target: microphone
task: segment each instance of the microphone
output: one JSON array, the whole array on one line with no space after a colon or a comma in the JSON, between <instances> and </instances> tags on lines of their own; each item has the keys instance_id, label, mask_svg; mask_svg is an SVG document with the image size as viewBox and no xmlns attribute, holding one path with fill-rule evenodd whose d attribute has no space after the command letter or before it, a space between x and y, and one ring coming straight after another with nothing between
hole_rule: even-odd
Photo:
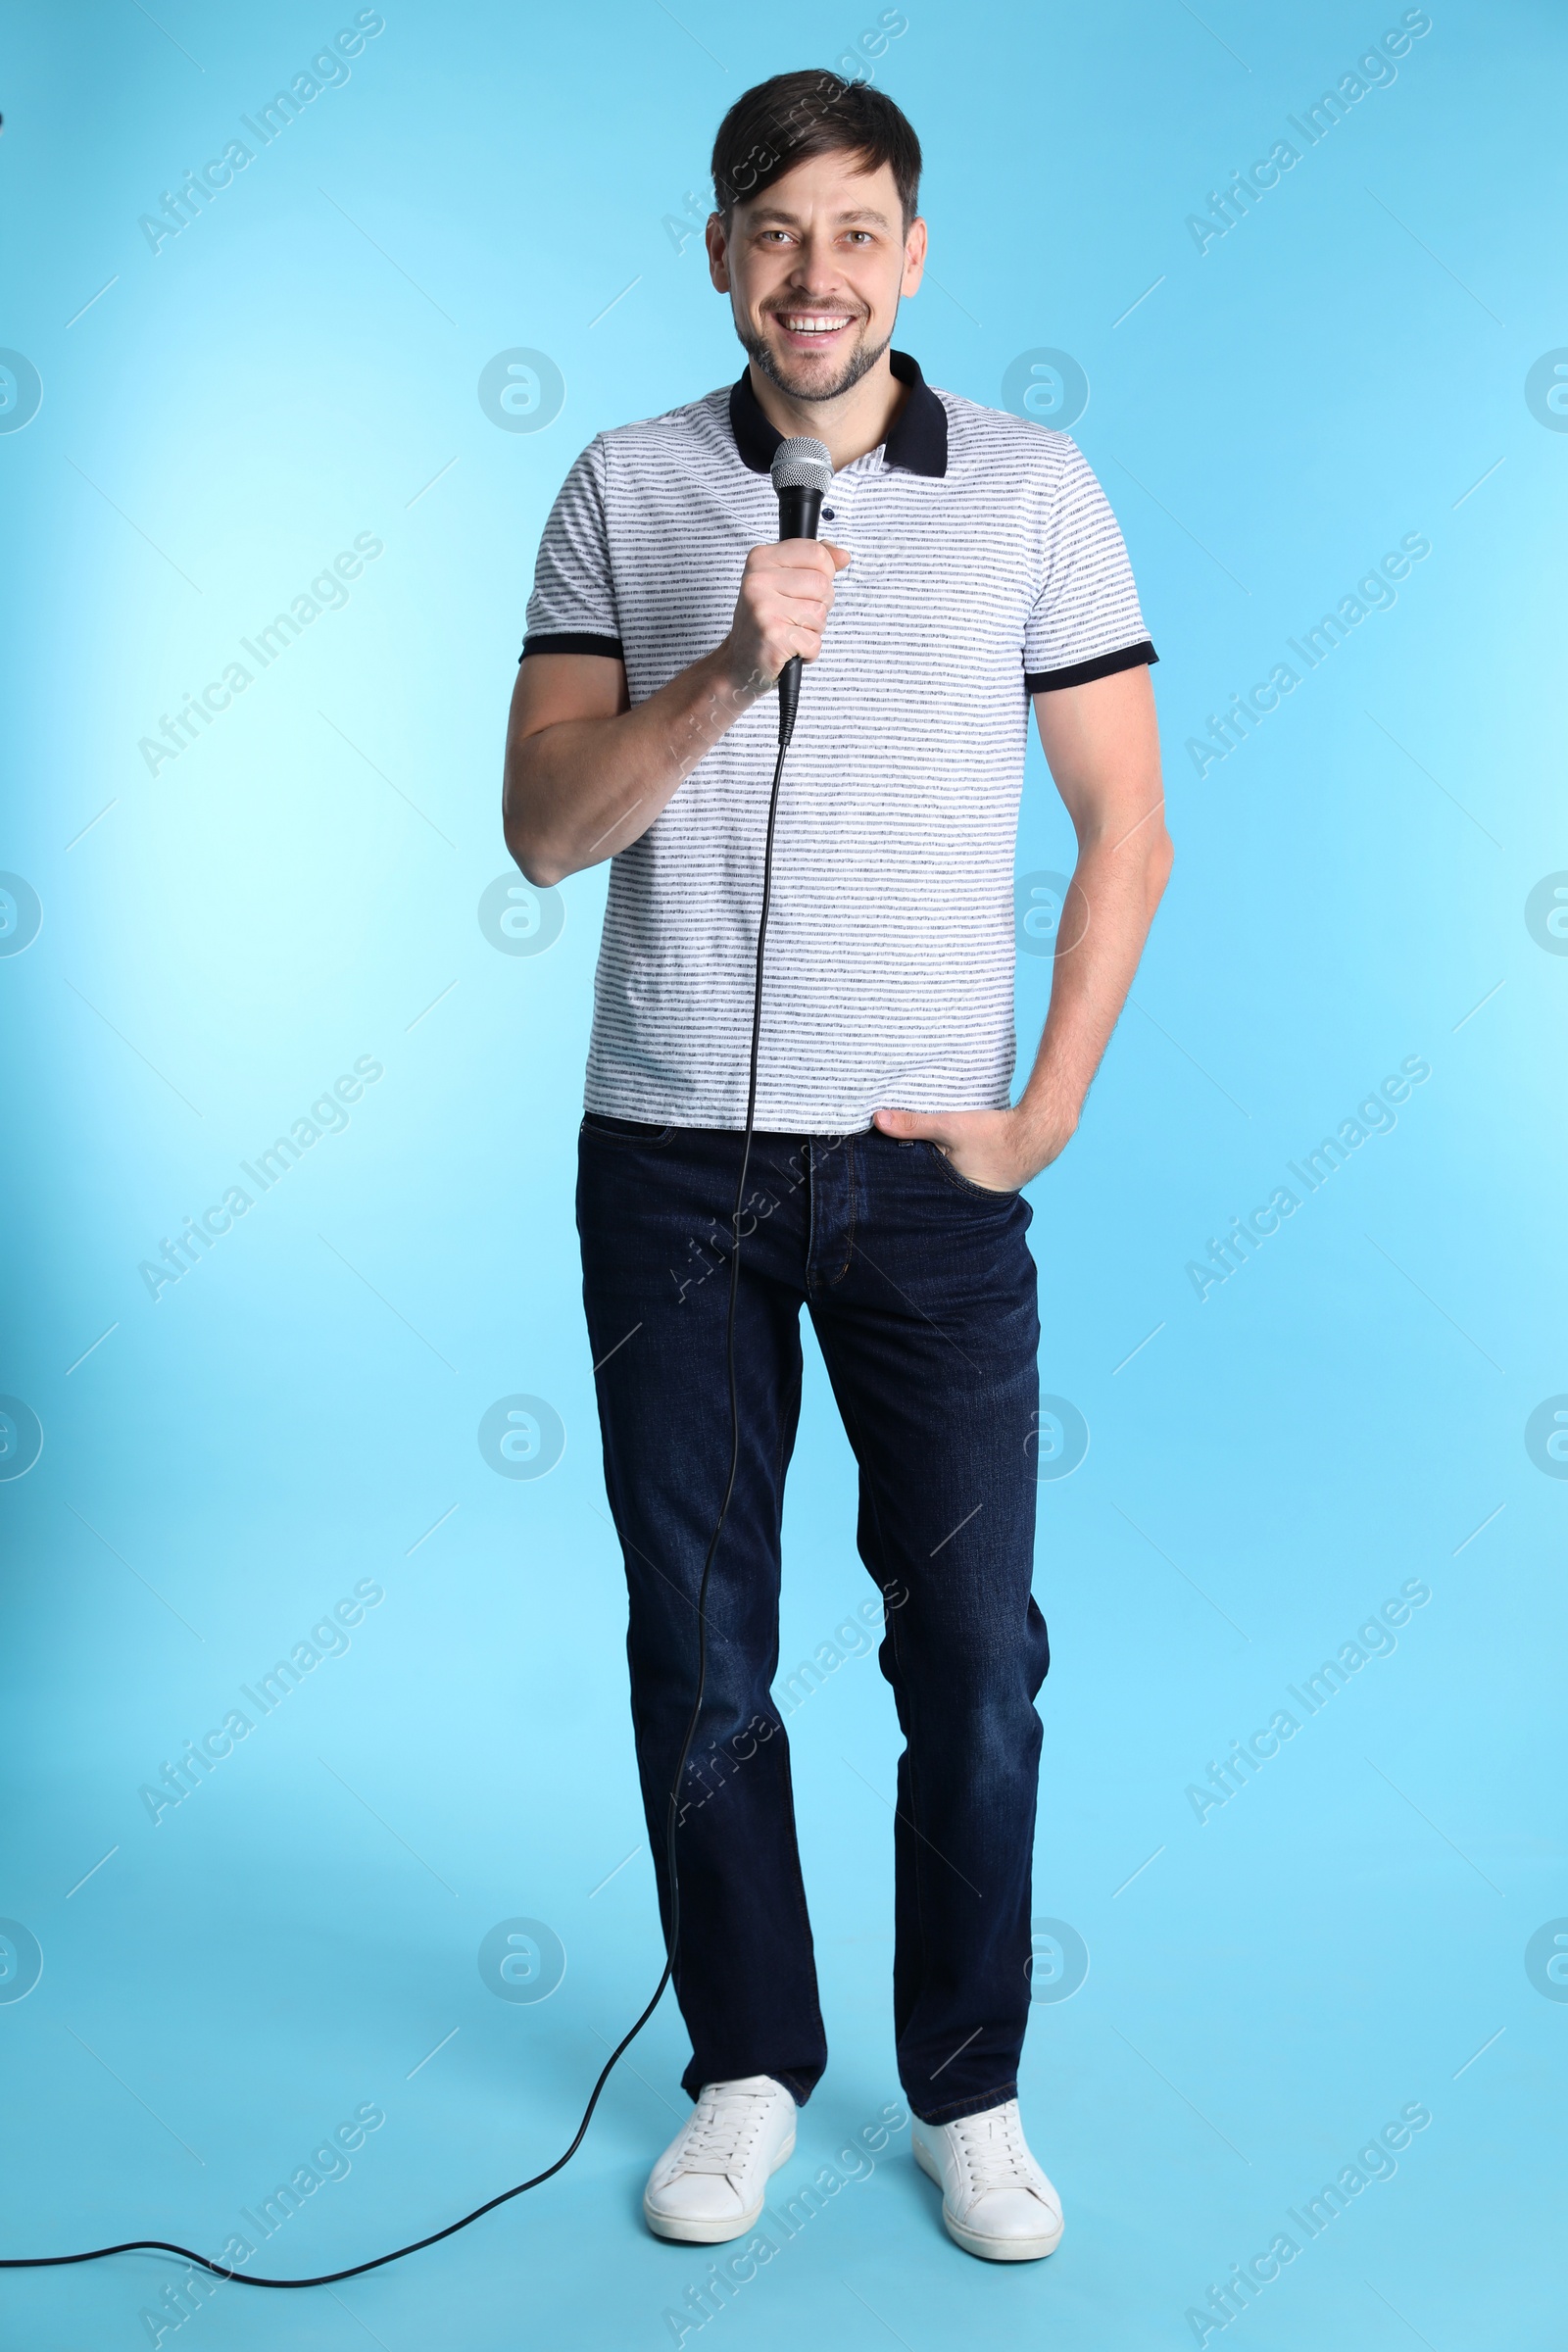
<instances>
[{"instance_id":1,"label":"microphone","mask_svg":"<svg viewBox=\"0 0 1568 2352\"><path fill-rule=\"evenodd\" d=\"M830 453L820 441L808 436L783 439L773 458L770 472L779 505L779 541L816 538L822 499L831 482L833 468ZM779 700L779 741L781 753L789 744L795 721L802 671L802 659L797 654L786 662L777 681Z\"/></svg>"}]
</instances>

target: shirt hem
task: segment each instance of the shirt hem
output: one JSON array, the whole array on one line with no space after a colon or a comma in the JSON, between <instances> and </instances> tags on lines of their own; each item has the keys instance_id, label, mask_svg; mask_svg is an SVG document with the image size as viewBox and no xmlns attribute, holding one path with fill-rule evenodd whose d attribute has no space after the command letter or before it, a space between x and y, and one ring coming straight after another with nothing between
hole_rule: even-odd
<instances>
[{"instance_id":1,"label":"shirt hem","mask_svg":"<svg viewBox=\"0 0 1568 2352\"><path fill-rule=\"evenodd\" d=\"M793 1104L760 1104L753 1129L757 1135L803 1135L844 1137L870 1132L875 1108L896 1107L937 1117L956 1110L1004 1109L1010 1106L1010 1096L998 1102L977 1102L973 1100L941 1103L912 1103L902 1098L896 1104L891 1097L880 1099L869 1108L834 1112ZM585 1099L584 1112L661 1127L740 1134L745 1132L745 1113L688 1104L670 1111L638 1099Z\"/></svg>"}]
</instances>

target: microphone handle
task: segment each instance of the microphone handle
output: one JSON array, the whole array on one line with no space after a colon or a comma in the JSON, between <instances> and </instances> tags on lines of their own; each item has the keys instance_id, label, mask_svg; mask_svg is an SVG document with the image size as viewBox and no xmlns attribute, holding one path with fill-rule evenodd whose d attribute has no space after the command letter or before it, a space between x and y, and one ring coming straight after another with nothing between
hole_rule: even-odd
<instances>
[{"instance_id":1,"label":"microphone handle","mask_svg":"<svg viewBox=\"0 0 1568 2352\"><path fill-rule=\"evenodd\" d=\"M807 486L779 489L779 541L817 538L823 492ZM779 701L779 742L781 750L789 744L793 732L799 697L803 663L800 656L794 656L785 663L777 682Z\"/></svg>"}]
</instances>

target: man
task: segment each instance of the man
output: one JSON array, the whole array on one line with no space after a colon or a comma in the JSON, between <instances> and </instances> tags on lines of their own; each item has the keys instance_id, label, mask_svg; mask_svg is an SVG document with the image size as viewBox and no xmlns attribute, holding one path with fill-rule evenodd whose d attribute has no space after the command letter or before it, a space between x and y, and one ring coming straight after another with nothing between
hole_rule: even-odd
<instances>
[{"instance_id":1,"label":"man","mask_svg":"<svg viewBox=\"0 0 1568 2352\"><path fill-rule=\"evenodd\" d=\"M779 670L797 653L807 665L778 818L753 1156L736 1312L739 1469L709 1592L707 1690L679 1810L677 1994L692 2040L693 2116L650 2176L644 2214L662 2237L719 2243L751 2229L827 2057L792 1810L787 1740L774 1700L781 1497L799 1411L801 1304L808 1308L860 1475L858 1548L885 1600L881 1660L904 1731L896 1821L896 2048L919 2163L942 2186L946 2227L967 2251L1004 2261L1048 2255L1062 2230L1058 2199L1022 2136L1015 2078L1029 2003L1030 1876L1047 1630L1031 1594L1039 1331L1024 1187L1071 1139L1169 871L1147 635L1115 520L1071 440L930 387L890 342L900 298L918 289L926 251L916 135L896 106L870 88L805 72L746 92L717 132L709 263L750 362L734 388L596 438L572 467L544 533L509 732L504 808L508 847L536 886L612 858L579 1151L578 1222L609 1494L627 1567L633 1727L667 1936L666 1808L697 1684L696 1590L730 1464L725 1321ZM1079 842L1042 1046L1014 1106L1012 864L1029 704ZM835 467L821 514L828 541L780 543L768 466L782 435L824 441Z\"/></svg>"}]
</instances>

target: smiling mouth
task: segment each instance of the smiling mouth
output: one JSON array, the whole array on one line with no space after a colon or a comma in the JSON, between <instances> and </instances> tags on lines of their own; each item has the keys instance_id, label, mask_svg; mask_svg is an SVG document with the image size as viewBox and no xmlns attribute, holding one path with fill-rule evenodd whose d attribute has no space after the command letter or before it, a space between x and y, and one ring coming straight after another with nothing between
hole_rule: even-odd
<instances>
[{"instance_id":1,"label":"smiling mouth","mask_svg":"<svg viewBox=\"0 0 1568 2352\"><path fill-rule=\"evenodd\" d=\"M836 311L791 310L772 313L773 320L789 337L800 343L824 341L854 323L852 315Z\"/></svg>"}]
</instances>

